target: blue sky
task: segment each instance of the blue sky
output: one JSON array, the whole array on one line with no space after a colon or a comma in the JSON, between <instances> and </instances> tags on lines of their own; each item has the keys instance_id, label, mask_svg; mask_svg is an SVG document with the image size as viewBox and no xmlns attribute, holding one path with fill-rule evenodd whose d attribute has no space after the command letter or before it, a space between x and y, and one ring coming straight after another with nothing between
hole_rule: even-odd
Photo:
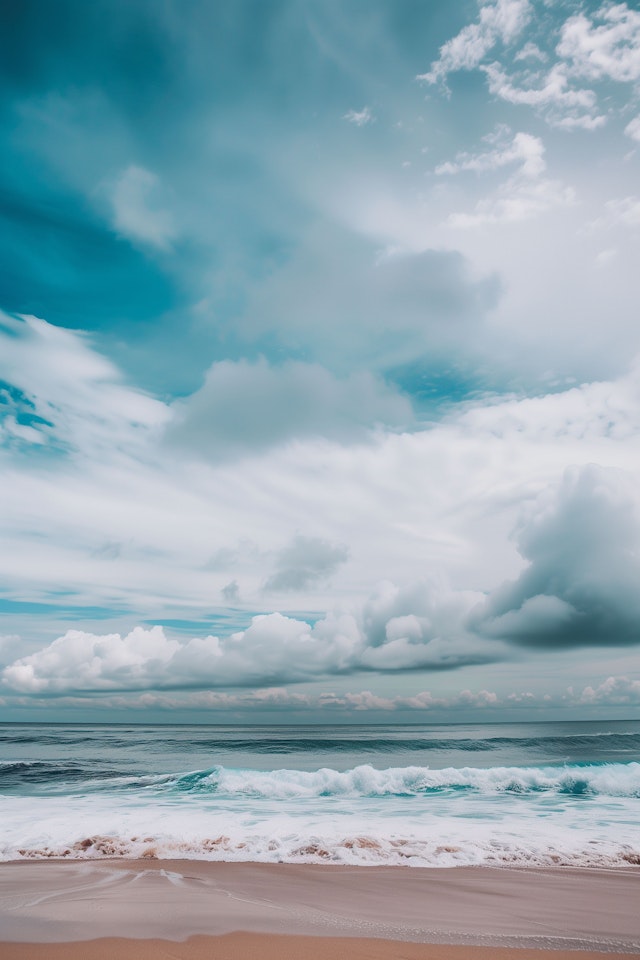
<instances>
[{"instance_id":1,"label":"blue sky","mask_svg":"<svg viewBox=\"0 0 640 960\"><path fill-rule=\"evenodd\" d=\"M0 690L7 717L366 719L636 715L639 703L640 584L638 256L640 252L640 15L632 4L541 0L329 2L46 3L32 0L10 10L2 40L0 227L0 439L2 456Z\"/></svg>"}]
</instances>

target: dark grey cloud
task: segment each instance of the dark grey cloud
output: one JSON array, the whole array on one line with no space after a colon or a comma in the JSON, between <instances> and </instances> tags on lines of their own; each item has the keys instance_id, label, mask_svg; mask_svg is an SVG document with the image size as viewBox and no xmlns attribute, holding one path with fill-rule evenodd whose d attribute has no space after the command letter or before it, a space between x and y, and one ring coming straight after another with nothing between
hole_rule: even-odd
<instances>
[{"instance_id":1,"label":"dark grey cloud","mask_svg":"<svg viewBox=\"0 0 640 960\"><path fill-rule=\"evenodd\" d=\"M568 470L559 486L546 492L516 534L518 549L529 564L516 580L507 582L491 593L488 599L472 613L468 625L479 634L525 646L552 649L595 646L620 646L640 643L640 521L633 487L623 473L593 465Z\"/></svg>"},{"instance_id":2,"label":"dark grey cloud","mask_svg":"<svg viewBox=\"0 0 640 960\"><path fill-rule=\"evenodd\" d=\"M292 591L303 590L327 579L349 558L349 549L344 544L334 544L321 538L298 535L278 553L276 569L265 583L265 589L276 591Z\"/></svg>"}]
</instances>

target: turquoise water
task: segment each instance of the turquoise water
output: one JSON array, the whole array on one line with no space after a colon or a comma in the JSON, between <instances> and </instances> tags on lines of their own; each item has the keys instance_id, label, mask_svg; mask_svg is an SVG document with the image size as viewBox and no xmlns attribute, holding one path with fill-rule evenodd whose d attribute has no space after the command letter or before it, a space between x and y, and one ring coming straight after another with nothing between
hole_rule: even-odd
<instances>
[{"instance_id":1,"label":"turquoise water","mask_svg":"<svg viewBox=\"0 0 640 960\"><path fill-rule=\"evenodd\" d=\"M484 863L627 865L640 861L640 721L578 723L271 727L0 724L0 858L42 857L156 856L238 860L355 863L401 863L415 866Z\"/></svg>"}]
</instances>

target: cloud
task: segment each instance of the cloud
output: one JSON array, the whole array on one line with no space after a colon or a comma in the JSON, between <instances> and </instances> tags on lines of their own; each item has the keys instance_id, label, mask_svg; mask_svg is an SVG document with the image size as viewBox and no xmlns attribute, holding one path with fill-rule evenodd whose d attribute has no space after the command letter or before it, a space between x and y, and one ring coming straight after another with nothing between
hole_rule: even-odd
<instances>
[{"instance_id":1,"label":"cloud","mask_svg":"<svg viewBox=\"0 0 640 960\"><path fill-rule=\"evenodd\" d=\"M478 601L478 594L456 594L439 583L419 582L401 590L386 582L370 599L359 617L346 613L329 613L313 625L278 613L254 616L248 628L226 637L210 636L193 638L183 643L167 637L162 627L136 628L126 635L112 634L101 635L71 629L44 648L10 663L1 674L6 689L32 695L63 695L73 691L98 692L155 689L214 688L273 685L369 671L393 672L419 669L450 670L469 664L492 662L504 655L500 645L471 637L462 626L464 615ZM328 566L339 562L336 549L329 561L327 546L313 543L317 566L306 574L311 577L323 576ZM309 553L309 544L297 544L292 549ZM324 550L324 570L320 572L318 558ZM283 578L294 571L281 570Z\"/></svg>"},{"instance_id":2,"label":"cloud","mask_svg":"<svg viewBox=\"0 0 640 960\"><path fill-rule=\"evenodd\" d=\"M397 427L410 423L414 417L409 400L378 377L366 371L352 373L342 378L336 377L321 365L291 360L274 367L262 358L257 361L219 361L207 371L203 387L187 400L173 403L176 419L167 432L168 442L214 460L247 452L252 455L271 446L307 436L328 437L342 442L361 437L378 425Z\"/></svg>"},{"instance_id":3,"label":"cloud","mask_svg":"<svg viewBox=\"0 0 640 960\"><path fill-rule=\"evenodd\" d=\"M114 186L111 197L114 230L132 240L153 246L162 251L168 250L177 233L171 214L159 205L159 198L161 191L161 182L157 175L142 167L131 165L122 172Z\"/></svg>"},{"instance_id":4,"label":"cloud","mask_svg":"<svg viewBox=\"0 0 640 960\"><path fill-rule=\"evenodd\" d=\"M335 544L320 538L297 535L290 544L279 552L275 571L265 583L265 590L282 591L296 591L304 589L328 578L344 563L348 560L349 554L348 548L341 544Z\"/></svg>"},{"instance_id":5,"label":"cloud","mask_svg":"<svg viewBox=\"0 0 640 960\"><path fill-rule=\"evenodd\" d=\"M518 222L538 216L557 206L568 205L574 202L574 191L559 182L543 177L546 167L545 148L541 139L526 133L516 133L509 142L500 130L497 146L492 150L477 154L461 153L453 160L442 164L434 170L437 175L453 175L465 171L484 173L494 171L511 164L519 164L517 171L494 191L478 201L472 213L450 213L446 223L455 228L472 228L487 224Z\"/></svg>"},{"instance_id":6,"label":"cloud","mask_svg":"<svg viewBox=\"0 0 640 960\"><path fill-rule=\"evenodd\" d=\"M469 627L482 635L502 639L525 646L552 649L595 646L610 647L640 644L640 520L635 484L624 474L593 465L567 471L561 483L543 493L515 535L518 548L528 564L517 580L504 583L470 616Z\"/></svg>"},{"instance_id":7,"label":"cloud","mask_svg":"<svg viewBox=\"0 0 640 960\"><path fill-rule=\"evenodd\" d=\"M226 604L236 604L240 602L240 589L237 580L233 580L221 588L221 594Z\"/></svg>"},{"instance_id":8,"label":"cloud","mask_svg":"<svg viewBox=\"0 0 640 960\"><path fill-rule=\"evenodd\" d=\"M359 127L364 126L374 121L374 117L371 110L367 105L361 111L349 110L343 117L343 119Z\"/></svg>"},{"instance_id":9,"label":"cloud","mask_svg":"<svg viewBox=\"0 0 640 960\"><path fill-rule=\"evenodd\" d=\"M29 417L29 430L10 431L26 444L63 449L103 450L110 445L129 446L132 441L137 445L157 435L170 416L167 406L139 389L126 385L119 370L107 359L95 350L90 337L82 332L64 329L32 316L14 318L0 312L0 376L8 383L5 391L14 409Z\"/></svg>"},{"instance_id":10,"label":"cloud","mask_svg":"<svg viewBox=\"0 0 640 960\"><path fill-rule=\"evenodd\" d=\"M414 583L401 588L390 582L383 582L363 606L363 626L367 644L361 655L361 662L370 668L384 671L421 668L446 669L463 664L488 662L501 656L497 649L475 644L463 625L467 613L477 601L477 594L471 592L453 591L441 577Z\"/></svg>"},{"instance_id":11,"label":"cloud","mask_svg":"<svg viewBox=\"0 0 640 960\"><path fill-rule=\"evenodd\" d=\"M529 41L522 48L514 57L514 61L538 60L544 63L547 59L547 55L534 43Z\"/></svg>"},{"instance_id":12,"label":"cloud","mask_svg":"<svg viewBox=\"0 0 640 960\"><path fill-rule=\"evenodd\" d=\"M546 168L546 163L544 159L545 148L541 139L526 133L518 132L510 142L503 142L493 150L479 154L459 153L453 161L446 162L435 168L436 175L454 174L464 171L473 171L479 173L496 170L506 165L517 163L521 165L521 174L526 177L537 178Z\"/></svg>"},{"instance_id":13,"label":"cloud","mask_svg":"<svg viewBox=\"0 0 640 960\"><path fill-rule=\"evenodd\" d=\"M610 676L596 687L590 686L585 687L582 692L576 699L578 703L591 705L596 704L613 705L624 704L635 705L640 704L640 680L633 680L626 676Z\"/></svg>"},{"instance_id":14,"label":"cloud","mask_svg":"<svg viewBox=\"0 0 640 960\"><path fill-rule=\"evenodd\" d=\"M640 142L640 114L633 119L629 122L625 128L625 134L635 141Z\"/></svg>"},{"instance_id":15,"label":"cloud","mask_svg":"<svg viewBox=\"0 0 640 960\"><path fill-rule=\"evenodd\" d=\"M505 44L513 42L521 33L531 18L531 5L528 0L495 0L495 2L482 3L480 7L478 21L463 28L457 35L442 46L438 60L434 61L429 72L418 76L419 80L432 84L446 80L448 74L462 69L467 70L473 69L479 65L489 51L500 41Z\"/></svg>"},{"instance_id":16,"label":"cloud","mask_svg":"<svg viewBox=\"0 0 640 960\"><path fill-rule=\"evenodd\" d=\"M500 59L484 62L500 40L507 45L533 20L531 29L539 31L541 40L547 40L549 25L539 11L534 20L532 7L527 4L481 4L478 22L469 25L441 48L440 57L420 79L431 84L445 80L450 72L481 68L487 77L490 93L511 104L532 106L552 126L567 129L595 130L605 124L608 113L617 111L616 103L608 102L607 113L598 112L597 91L576 85L581 79L596 83L609 80L624 83L635 83L640 77L640 14L625 3L605 3L590 17L583 11L566 19L559 28L555 53L558 59L547 72L533 69L531 62L548 58L531 39L513 56L507 48ZM510 59L512 69L510 73L507 65Z\"/></svg>"},{"instance_id":17,"label":"cloud","mask_svg":"<svg viewBox=\"0 0 640 960\"><path fill-rule=\"evenodd\" d=\"M561 38L557 48L558 54L569 62L572 72L592 80L608 79L620 82L632 82L640 79L640 12L632 9L625 3L607 3L598 8L592 20L582 12L569 18L562 27Z\"/></svg>"},{"instance_id":18,"label":"cloud","mask_svg":"<svg viewBox=\"0 0 640 960\"><path fill-rule=\"evenodd\" d=\"M295 608L317 616L340 605L355 611L362 637L362 605L374 584L390 577L400 585L445 569L455 589L427 587L413 599L390 602L381 637L359 661L369 669L399 669L472 657L481 650L463 624L470 605L461 601L459 619L445 611L462 587L473 588L472 604L524 564L508 536L518 510L558 477L566 464L595 461L637 472L640 419L637 372L615 381L552 390L538 398L479 398L449 411L443 420L406 433L378 431L364 442L349 445L305 436L238 461L196 457L162 443L161 433L171 408L125 383L116 368L97 353L90 338L40 322L12 321L0 354L6 376L18 381L53 427L34 426L49 437L53 455L43 459L42 444L28 457L12 443L2 451L3 490L1 575L6 598L49 605L27 621L34 646L65 632L71 614L95 634L126 633L130 623L209 619L230 582L237 581L243 601L221 615L225 630L241 631L251 611L265 611L264 582L276 572L277 553L298 534L334 545L349 544L349 564L340 564L330 578L312 580L295 594ZM108 626L98 626L87 608L104 607L95 617L114 612ZM5 633L19 632L17 615L6 620Z\"/></svg>"},{"instance_id":19,"label":"cloud","mask_svg":"<svg viewBox=\"0 0 640 960\"><path fill-rule=\"evenodd\" d=\"M443 353L459 353L461 341L482 329L484 318L500 297L500 284L496 275L474 276L470 262L457 251L429 249L414 253L395 249L391 254L383 252L390 242L386 220L375 222L379 199L362 197L362 216L370 220L355 227L364 237L336 226L313 228L282 269L270 276L251 298L240 326L246 339L260 342L277 331L277 341L286 349L312 356L333 372L365 368L381 372L418 358L441 357ZM350 195L344 202L355 207L359 201ZM361 403L354 401L354 410L359 410Z\"/></svg>"},{"instance_id":20,"label":"cloud","mask_svg":"<svg viewBox=\"0 0 640 960\"><path fill-rule=\"evenodd\" d=\"M482 68L487 77L490 93L507 102L517 105L527 105L543 111L551 125L565 128L578 127L592 131L605 124L607 117L596 113L597 99L595 92L587 89L571 89L568 69L564 63L555 64L546 75L535 74L527 76L527 86L517 86L498 63L492 63Z\"/></svg>"},{"instance_id":21,"label":"cloud","mask_svg":"<svg viewBox=\"0 0 640 960\"><path fill-rule=\"evenodd\" d=\"M604 206L604 214L588 225L588 231L594 231L602 229L609 230L616 227L634 228L640 226L640 198L634 195L607 201Z\"/></svg>"},{"instance_id":22,"label":"cloud","mask_svg":"<svg viewBox=\"0 0 640 960\"><path fill-rule=\"evenodd\" d=\"M191 690L178 693L161 691L149 691L137 694L103 694L89 698L85 696L63 695L57 698L56 706L64 708L91 707L98 710L154 710L169 711L190 710L227 713L241 710L255 715L285 710L290 714L317 714L315 716L360 713L423 713L435 711L444 714L453 710L458 718L461 712L491 710L508 706L530 706L551 700L549 696L539 698L529 692L515 692L503 697L492 691L463 689L457 694L442 697L427 690L411 695L382 696L369 690L339 692L327 691L318 694L300 693L286 687L268 687L260 689L236 691ZM51 708L51 698L32 696L0 700L1 705L15 705L16 701L32 708Z\"/></svg>"}]
</instances>

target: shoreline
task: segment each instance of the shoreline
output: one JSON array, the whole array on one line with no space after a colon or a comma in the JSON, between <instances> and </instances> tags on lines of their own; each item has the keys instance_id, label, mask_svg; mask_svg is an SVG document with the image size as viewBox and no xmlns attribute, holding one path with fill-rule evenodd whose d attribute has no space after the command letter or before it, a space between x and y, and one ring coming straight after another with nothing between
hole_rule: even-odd
<instances>
[{"instance_id":1,"label":"shoreline","mask_svg":"<svg viewBox=\"0 0 640 960\"><path fill-rule=\"evenodd\" d=\"M479 960L486 949L508 960L513 951L523 960L527 949L551 959L555 950L574 956L619 953L640 957L640 917L637 910L640 872L635 868L493 867L412 868L392 866L351 866L208 861L114 860L37 861L25 860L0 864L0 957L44 960L46 948L59 944L48 956L73 957L129 957L127 943L137 944L135 957L168 956L160 941L183 944L174 957L242 957L234 952L236 940L224 939L224 952L211 953L211 938L251 937L265 957L311 957L322 941L326 957L398 957L398 943L404 944L402 956L454 960L473 955ZM275 936L286 939L273 953L263 952ZM368 941L375 942L378 953L366 953ZM97 953L86 952L92 942ZM245 943L245 956L253 955Z\"/></svg>"},{"instance_id":2,"label":"shoreline","mask_svg":"<svg viewBox=\"0 0 640 960\"><path fill-rule=\"evenodd\" d=\"M237 932L218 936L195 936L182 941L150 939L138 940L115 938L59 943L0 943L1 960L169 960L247 960L256 956L263 960L381 960L607 960L612 954L592 951L554 950L543 949L429 944L365 938L335 938ZM639 953L620 955L637 958Z\"/></svg>"}]
</instances>

